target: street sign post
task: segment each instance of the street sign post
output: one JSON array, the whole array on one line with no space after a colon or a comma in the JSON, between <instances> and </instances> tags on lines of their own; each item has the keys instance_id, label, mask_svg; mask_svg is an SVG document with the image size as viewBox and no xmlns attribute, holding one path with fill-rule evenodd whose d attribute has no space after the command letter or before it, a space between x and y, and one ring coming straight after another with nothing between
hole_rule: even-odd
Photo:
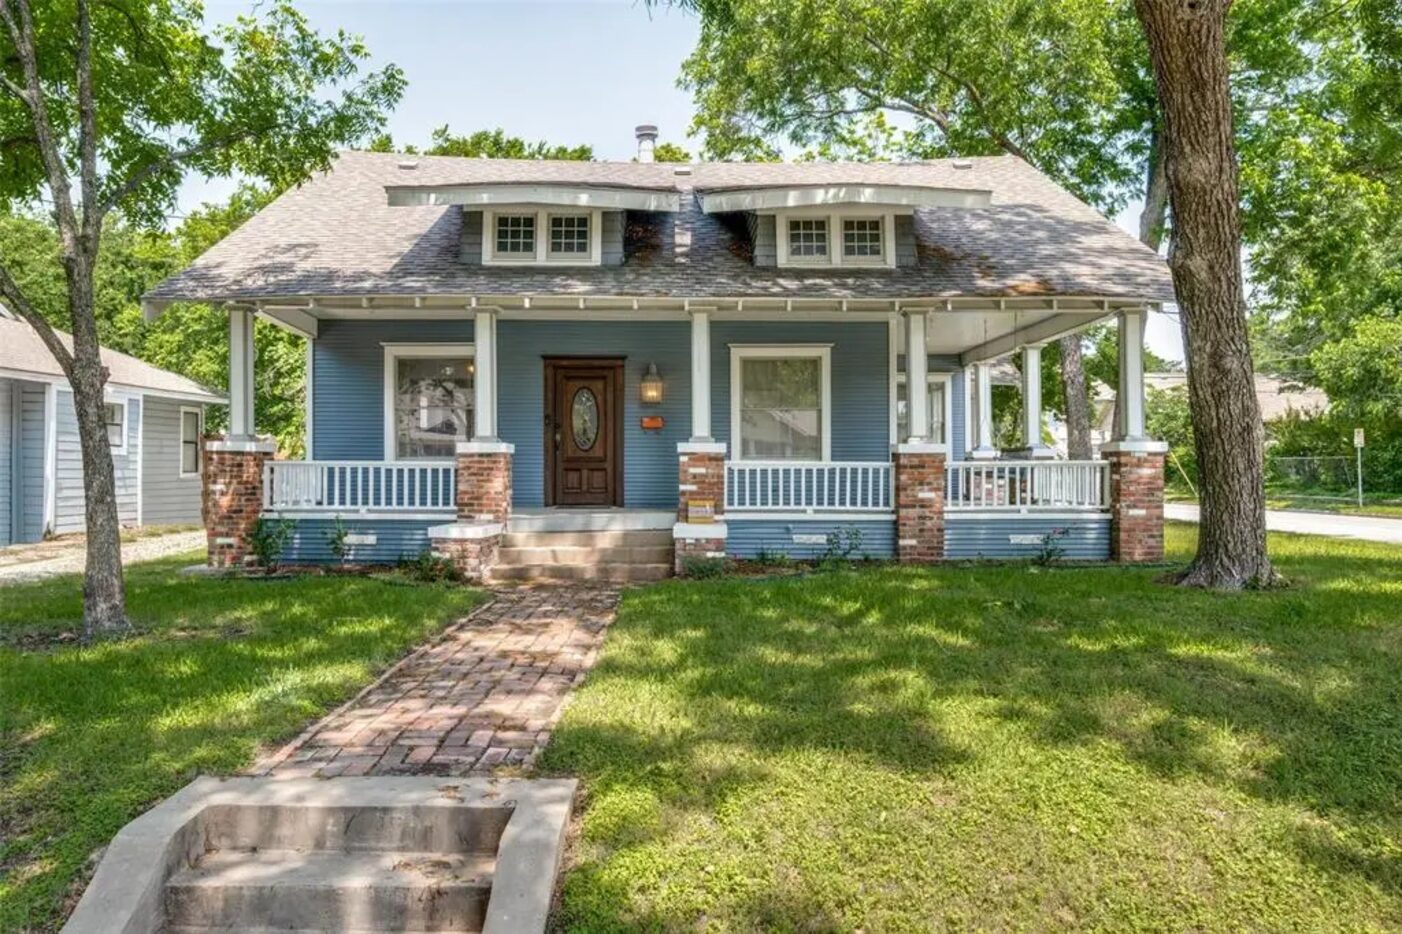
<instances>
[{"instance_id":1,"label":"street sign post","mask_svg":"<svg viewBox=\"0 0 1402 934\"><path fill-rule=\"evenodd\" d=\"M1356 450L1357 502L1359 509L1363 507L1362 455L1365 444L1365 430L1361 427L1356 427L1354 433L1354 445Z\"/></svg>"}]
</instances>

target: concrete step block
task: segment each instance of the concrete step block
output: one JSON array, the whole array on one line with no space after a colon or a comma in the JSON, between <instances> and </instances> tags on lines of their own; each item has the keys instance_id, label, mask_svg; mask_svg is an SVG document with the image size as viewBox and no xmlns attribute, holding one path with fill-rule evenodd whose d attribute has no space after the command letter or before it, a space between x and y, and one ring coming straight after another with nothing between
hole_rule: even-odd
<instances>
[{"instance_id":1,"label":"concrete step block","mask_svg":"<svg viewBox=\"0 0 1402 934\"><path fill-rule=\"evenodd\" d=\"M503 548L546 547L592 547L601 548L624 547L671 547L673 538L671 530L636 530L632 531L533 532L510 531L504 535L502 543Z\"/></svg>"},{"instance_id":2,"label":"concrete step block","mask_svg":"<svg viewBox=\"0 0 1402 934\"><path fill-rule=\"evenodd\" d=\"M502 548L499 554L498 565L562 565L577 566L603 564L646 564L667 563L673 559L673 547L668 545L627 546L527 546Z\"/></svg>"},{"instance_id":3,"label":"concrete step block","mask_svg":"<svg viewBox=\"0 0 1402 934\"><path fill-rule=\"evenodd\" d=\"M172 928L305 930L354 932L411 931L481 931L490 894L495 857L484 854L349 852L309 850L221 850L206 855L194 866L172 876L165 886L166 922Z\"/></svg>"},{"instance_id":4,"label":"concrete step block","mask_svg":"<svg viewBox=\"0 0 1402 934\"><path fill-rule=\"evenodd\" d=\"M619 583L657 581L672 576L673 570L671 563L588 565L551 565L537 564L499 565L493 568L490 575L494 581L605 581Z\"/></svg>"}]
</instances>

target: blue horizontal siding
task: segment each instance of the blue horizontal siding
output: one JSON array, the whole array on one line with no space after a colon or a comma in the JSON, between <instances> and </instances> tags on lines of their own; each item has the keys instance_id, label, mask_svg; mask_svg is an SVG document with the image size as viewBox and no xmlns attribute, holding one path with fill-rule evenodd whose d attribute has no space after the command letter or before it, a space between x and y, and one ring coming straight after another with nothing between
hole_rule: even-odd
<instances>
[{"instance_id":1,"label":"blue horizontal siding","mask_svg":"<svg viewBox=\"0 0 1402 934\"><path fill-rule=\"evenodd\" d=\"M384 321L322 320L318 337L313 343L313 452L316 459L384 459L384 343L472 343L474 326L469 317L459 320L406 320Z\"/></svg>"},{"instance_id":2,"label":"blue horizontal siding","mask_svg":"<svg viewBox=\"0 0 1402 934\"><path fill-rule=\"evenodd\" d=\"M991 518L983 516L960 516L946 514L945 547L946 557L956 559L995 558L1034 558L1041 550L1041 544L1024 544L1011 542L1010 536L1046 535L1055 529L1067 529L1069 533L1058 541L1065 558L1073 560L1108 560L1110 555L1110 516L1103 515L1069 518L1026 516L1011 518Z\"/></svg>"},{"instance_id":3,"label":"blue horizontal siding","mask_svg":"<svg viewBox=\"0 0 1402 934\"><path fill-rule=\"evenodd\" d=\"M893 518L841 520L814 519L810 520L737 520L731 517L728 522L727 554L737 558L753 558L762 551L785 554L794 559L805 560L823 557L828 550L827 543L796 543L793 536L827 536L854 528L861 532L861 545L854 557L889 558L895 554L895 522Z\"/></svg>"},{"instance_id":4,"label":"blue horizontal siding","mask_svg":"<svg viewBox=\"0 0 1402 934\"><path fill-rule=\"evenodd\" d=\"M837 322L754 322L718 321L711 324L712 348L712 410L713 432L718 440L730 442L732 433L730 344L831 344L831 394L833 411L831 415L831 459L836 460L888 460L890 447L889 408L889 327L885 321Z\"/></svg>"},{"instance_id":5,"label":"blue horizontal siding","mask_svg":"<svg viewBox=\"0 0 1402 934\"><path fill-rule=\"evenodd\" d=\"M344 527L352 534L374 533L377 539L375 545L351 545L346 561L355 564L394 564L402 557L412 558L429 549L428 528L448 520L384 520L345 520ZM333 519L294 519L295 528L282 553L281 561L286 564L339 564L331 548L330 537L336 528Z\"/></svg>"},{"instance_id":6,"label":"blue horizontal siding","mask_svg":"<svg viewBox=\"0 0 1402 934\"><path fill-rule=\"evenodd\" d=\"M677 502L677 443L690 438L690 323L685 321L651 321L641 322L501 320L498 324L498 429L502 439L515 445L513 464L513 504L518 507L538 507L544 505L545 485L544 419L544 358L554 356L622 357L624 361L623 420L624 465L623 469L624 505L630 508L674 508ZM664 402L645 406L639 400L639 385L649 363L655 363L664 380ZM663 417L665 425L661 430L642 430L640 420L643 415Z\"/></svg>"}]
</instances>

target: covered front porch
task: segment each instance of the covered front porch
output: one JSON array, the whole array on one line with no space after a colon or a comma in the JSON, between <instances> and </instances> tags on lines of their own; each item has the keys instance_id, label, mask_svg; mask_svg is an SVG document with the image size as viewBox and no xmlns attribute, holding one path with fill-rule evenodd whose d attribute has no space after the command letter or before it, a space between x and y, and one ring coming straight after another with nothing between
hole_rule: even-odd
<instances>
[{"instance_id":1,"label":"covered front porch","mask_svg":"<svg viewBox=\"0 0 1402 934\"><path fill-rule=\"evenodd\" d=\"M673 529L679 566L695 557L820 556L837 544L855 554L912 561L1037 555L1051 541L1069 559L1154 560L1161 554L1161 493L1143 492L1163 448L1145 436L1141 349L1147 305L1114 299L1004 298L891 303L762 301L627 307L542 307L541 302L395 305L310 302L306 308L231 306L231 436L211 444L211 457L258 458L256 516L295 522L288 561L333 561L333 533L356 563L381 563L424 551L471 552L470 565L490 564L493 544L511 528L587 525L597 530L643 524ZM1040 348L1062 336L1109 320L1121 334L1116 438L1099 461L1059 461L1044 441ZM257 314L308 335L308 460L278 460L253 431L251 322ZM1006 452L995 446L992 401L994 362L1016 356L1023 395L1021 444ZM241 535L211 532L211 561L242 563ZM1121 491L1122 466L1133 468L1134 482Z\"/></svg>"}]
</instances>

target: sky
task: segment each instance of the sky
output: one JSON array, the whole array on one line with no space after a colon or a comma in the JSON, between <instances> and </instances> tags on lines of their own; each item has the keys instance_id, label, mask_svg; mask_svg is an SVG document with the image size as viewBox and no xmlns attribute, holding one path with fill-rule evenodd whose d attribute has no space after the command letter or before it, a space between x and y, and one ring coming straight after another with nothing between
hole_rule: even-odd
<instances>
[{"instance_id":1,"label":"sky","mask_svg":"<svg viewBox=\"0 0 1402 934\"><path fill-rule=\"evenodd\" d=\"M695 44L700 25L693 16L660 3L651 10L640 0L336 0L303 0L298 4L315 28L325 33L341 29L364 37L376 68L392 61L404 70L409 85L387 128L398 144L426 144L434 127L446 124L461 133L500 127L512 135L559 144L593 146L596 158L624 160L635 156L634 126L645 122L658 125L661 140L675 142L694 152L699 146L685 137L692 113L690 94L676 86L681 64ZM1176 316L1154 314L1149 323L1146 342L1153 351L1174 361L1183 359ZM181 189L179 213L227 196L236 184L231 179L207 180L195 177ZM254 0L205 0L207 20L223 23L256 7ZM1132 233L1136 232L1139 204L1132 204L1115 220Z\"/></svg>"}]
</instances>

